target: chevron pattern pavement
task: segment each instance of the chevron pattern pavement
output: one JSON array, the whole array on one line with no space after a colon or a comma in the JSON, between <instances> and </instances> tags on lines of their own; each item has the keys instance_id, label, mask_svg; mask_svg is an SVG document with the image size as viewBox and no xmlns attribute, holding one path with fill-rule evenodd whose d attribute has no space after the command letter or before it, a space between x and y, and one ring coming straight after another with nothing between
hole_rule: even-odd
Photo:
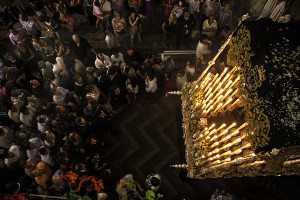
<instances>
[{"instance_id":1,"label":"chevron pattern pavement","mask_svg":"<svg viewBox=\"0 0 300 200\"><path fill-rule=\"evenodd\" d=\"M184 151L184 142L182 136L182 129L181 102L179 96L171 96L167 97L161 95L153 102L149 102L142 97L139 103L120 113L114 120L114 127L116 134L111 134L110 139L113 145L108 151L106 156L108 162L115 168L119 168L124 175L129 173L133 174L135 179L143 186L146 176L153 172L157 172L161 174L162 178L162 185L161 192L166 200L184 200L209 199L215 188L220 188L235 194L235 199L241 199L241 197L248 197L244 199L290 199L297 193L296 184L300 180L296 177L259 177L249 178L249 177L225 179L212 179L198 180L186 178L186 171L168 167L172 164L176 164L185 163Z\"/></svg>"}]
</instances>

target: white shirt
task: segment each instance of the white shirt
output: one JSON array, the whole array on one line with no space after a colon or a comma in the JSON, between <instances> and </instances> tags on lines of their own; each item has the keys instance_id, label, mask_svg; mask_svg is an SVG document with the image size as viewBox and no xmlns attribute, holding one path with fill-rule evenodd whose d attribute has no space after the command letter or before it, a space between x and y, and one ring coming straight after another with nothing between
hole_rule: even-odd
<instances>
[{"instance_id":1,"label":"white shirt","mask_svg":"<svg viewBox=\"0 0 300 200\"><path fill-rule=\"evenodd\" d=\"M18 146L16 145L12 145L9 149L8 151L14 153L14 157L10 158L5 158L5 163L7 167L9 167L14 163L18 161L21 155L20 156L20 151Z\"/></svg>"},{"instance_id":2,"label":"white shirt","mask_svg":"<svg viewBox=\"0 0 300 200\"><path fill-rule=\"evenodd\" d=\"M47 124L47 122L49 119L49 117L45 115L42 115L39 117L44 119L44 122L43 123L37 122L37 127L40 132L45 133L49 128Z\"/></svg>"},{"instance_id":3,"label":"white shirt","mask_svg":"<svg viewBox=\"0 0 300 200\"><path fill-rule=\"evenodd\" d=\"M108 34L105 38L106 43L109 49L112 49L114 46L114 37L112 36L111 38Z\"/></svg>"},{"instance_id":4,"label":"white shirt","mask_svg":"<svg viewBox=\"0 0 300 200\"><path fill-rule=\"evenodd\" d=\"M95 65L98 70L99 69L107 68L108 70L111 66L111 62L109 57L105 55L102 56L104 56L104 60L102 61L97 57L96 56Z\"/></svg>"},{"instance_id":5,"label":"white shirt","mask_svg":"<svg viewBox=\"0 0 300 200\"><path fill-rule=\"evenodd\" d=\"M106 0L104 4L102 5L101 6L103 11L104 11L108 12L112 10L111 7L111 3L110 2Z\"/></svg>"},{"instance_id":6,"label":"white shirt","mask_svg":"<svg viewBox=\"0 0 300 200\"><path fill-rule=\"evenodd\" d=\"M34 143L34 144L36 148L35 148L31 150L27 149L26 153L28 158L35 157L39 158L40 156L40 154L38 152L39 148L41 147L43 143L41 139L39 137L35 137L30 139L29 140L30 143Z\"/></svg>"},{"instance_id":7,"label":"white shirt","mask_svg":"<svg viewBox=\"0 0 300 200\"><path fill-rule=\"evenodd\" d=\"M152 80L147 79L145 80L146 88L146 92L149 92L154 93L157 89L157 79L156 77Z\"/></svg>"},{"instance_id":8,"label":"white shirt","mask_svg":"<svg viewBox=\"0 0 300 200\"><path fill-rule=\"evenodd\" d=\"M52 155L51 157L49 153L46 155L40 155L41 157L41 161L45 162L46 164L53 167L54 165L52 158Z\"/></svg>"},{"instance_id":9,"label":"white shirt","mask_svg":"<svg viewBox=\"0 0 300 200\"><path fill-rule=\"evenodd\" d=\"M208 50L208 46L204 44L199 41L199 42L196 49L196 58L199 59L205 54L207 54L212 53L210 52L212 51ZM211 43L210 41L207 42Z\"/></svg>"},{"instance_id":10,"label":"white shirt","mask_svg":"<svg viewBox=\"0 0 300 200\"><path fill-rule=\"evenodd\" d=\"M186 70L185 70L187 75L190 76L194 76L195 72L195 68L193 67L186 66Z\"/></svg>"},{"instance_id":11,"label":"white shirt","mask_svg":"<svg viewBox=\"0 0 300 200\"><path fill-rule=\"evenodd\" d=\"M208 37L213 37L215 34L217 30L217 23L215 19L212 24L210 24L208 23L209 19L207 19L203 22L203 26L202 29L203 27L203 32L201 33L208 35ZM215 31L211 32L213 31L205 31L212 28L215 28Z\"/></svg>"},{"instance_id":12,"label":"white shirt","mask_svg":"<svg viewBox=\"0 0 300 200\"><path fill-rule=\"evenodd\" d=\"M41 27L38 22L35 21L32 17L28 17L27 21L22 21L20 18L19 20L22 27L23 28L31 35L34 36L38 33L39 30L41 30Z\"/></svg>"},{"instance_id":13,"label":"white shirt","mask_svg":"<svg viewBox=\"0 0 300 200\"><path fill-rule=\"evenodd\" d=\"M121 65L124 61L122 52L121 54L120 52L118 57L115 57L114 53L112 56L111 54L111 63L115 66L121 66Z\"/></svg>"},{"instance_id":14,"label":"white shirt","mask_svg":"<svg viewBox=\"0 0 300 200\"><path fill-rule=\"evenodd\" d=\"M199 12L200 2L200 0L190 0L189 5L190 14L191 12L192 14L196 12Z\"/></svg>"},{"instance_id":15,"label":"white shirt","mask_svg":"<svg viewBox=\"0 0 300 200\"><path fill-rule=\"evenodd\" d=\"M57 87L57 90L60 90L61 94L59 95L54 94L53 97L53 101L58 104L63 104L66 96L68 92L68 90L62 87Z\"/></svg>"}]
</instances>

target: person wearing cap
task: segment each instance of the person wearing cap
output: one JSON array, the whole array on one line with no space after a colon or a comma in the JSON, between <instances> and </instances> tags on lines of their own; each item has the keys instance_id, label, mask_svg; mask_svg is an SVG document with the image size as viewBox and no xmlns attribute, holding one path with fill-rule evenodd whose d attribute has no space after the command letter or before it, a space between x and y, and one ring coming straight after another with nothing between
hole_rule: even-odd
<instances>
[{"instance_id":1,"label":"person wearing cap","mask_svg":"<svg viewBox=\"0 0 300 200\"><path fill-rule=\"evenodd\" d=\"M161 176L157 173L151 173L153 174L149 174L146 179L145 183L146 187L147 188L153 191L153 192L157 192L160 188L161 184Z\"/></svg>"}]
</instances>

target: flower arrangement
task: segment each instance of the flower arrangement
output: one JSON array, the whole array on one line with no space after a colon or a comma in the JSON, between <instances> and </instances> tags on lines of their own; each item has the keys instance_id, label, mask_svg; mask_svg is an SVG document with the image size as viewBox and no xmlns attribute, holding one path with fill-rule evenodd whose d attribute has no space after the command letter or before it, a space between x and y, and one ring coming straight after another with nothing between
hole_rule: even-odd
<instances>
[{"instance_id":1,"label":"flower arrangement","mask_svg":"<svg viewBox=\"0 0 300 200\"><path fill-rule=\"evenodd\" d=\"M70 191L65 193L63 196L69 199L84 200L91 200L91 199L88 195L88 193L94 190L97 194L98 193L104 188L103 184L102 179L98 179L93 176L89 176L85 175L81 177L80 177L75 173L71 171L69 171L64 175L60 177L60 181L64 180L68 180L69 181ZM82 190L83 186L84 184L87 193L83 196L78 195L77 192L79 192ZM78 184L78 185L76 184L77 182ZM79 180L79 184L78 182Z\"/></svg>"},{"instance_id":2,"label":"flower arrangement","mask_svg":"<svg viewBox=\"0 0 300 200\"><path fill-rule=\"evenodd\" d=\"M7 195L2 198L0 198L2 200L27 200L27 198L25 198L25 194L24 193L20 193L20 194Z\"/></svg>"}]
</instances>

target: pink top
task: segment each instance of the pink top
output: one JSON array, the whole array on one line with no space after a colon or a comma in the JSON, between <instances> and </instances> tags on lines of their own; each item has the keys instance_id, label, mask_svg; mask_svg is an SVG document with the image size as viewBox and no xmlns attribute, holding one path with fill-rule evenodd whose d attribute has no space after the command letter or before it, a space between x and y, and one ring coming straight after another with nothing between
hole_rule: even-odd
<instances>
[{"instance_id":1,"label":"pink top","mask_svg":"<svg viewBox=\"0 0 300 200\"><path fill-rule=\"evenodd\" d=\"M95 6L95 1L96 1L98 0L94 0L93 5L93 9L96 15L101 16L101 18L104 14L101 7Z\"/></svg>"}]
</instances>

